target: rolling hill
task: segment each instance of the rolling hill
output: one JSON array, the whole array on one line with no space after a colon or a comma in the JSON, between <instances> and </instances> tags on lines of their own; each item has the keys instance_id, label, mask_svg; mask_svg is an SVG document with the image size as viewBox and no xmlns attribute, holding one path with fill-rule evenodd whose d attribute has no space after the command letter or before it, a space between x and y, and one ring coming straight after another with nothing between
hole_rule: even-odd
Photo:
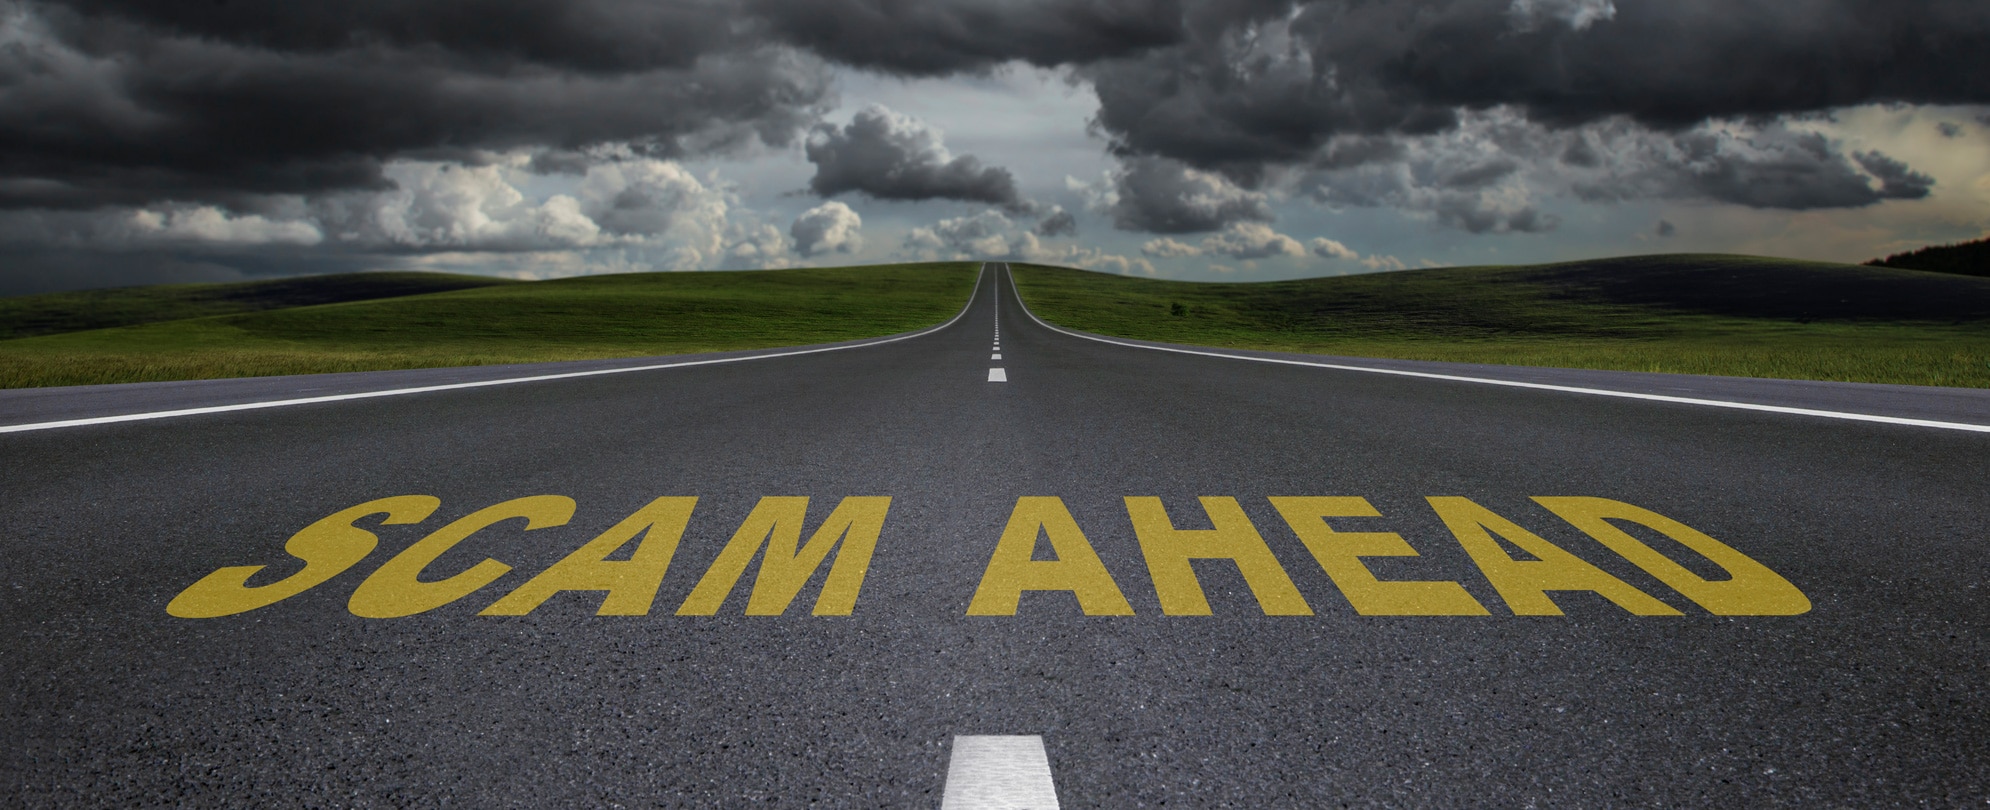
<instances>
[{"instance_id":1,"label":"rolling hill","mask_svg":"<svg viewBox=\"0 0 1990 810\"><path fill-rule=\"evenodd\" d=\"M1680 254L1615 258L1545 265L1448 268L1257 283L1197 283L1121 277L1060 268L1016 265L1017 286L1039 315L1061 325L1106 334L1167 342L1374 357L1990 388L1990 279L1885 268L1727 255Z\"/></svg>"},{"instance_id":2,"label":"rolling hill","mask_svg":"<svg viewBox=\"0 0 1990 810\"><path fill-rule=\"evenodd\" d=\"M309 276L249 282L159 285L0 297L0 339L118 327L147 323L315 305L371 300L510 284L509 280L470 275L412 272L382 272Z\"/></svg>"},{"instance_id":3,"label":"rolling hill","mask_svg":"<svg viewBox=\"0 0 1990 810\"><path fill-rule=\"evenodd\" d=\"M932 325L954 314L967 299L977 265L972 262L772 271L645 273L587 276L535 282L461 283L460 277L406 280L411 288L427 283L457 288L444 291L238 312L0 340L0 387L25 387L571 360L733 350L836 341L891 334ZM156 318L162 313L234 305L227 301L188 301L183 289L163 287L108 291L125 309L101 317ZM43 308L42 321L76 325L85 319L59 308ZM258 302L270 303L277 297L264 288Z\"/></svg>"}]
</instances>

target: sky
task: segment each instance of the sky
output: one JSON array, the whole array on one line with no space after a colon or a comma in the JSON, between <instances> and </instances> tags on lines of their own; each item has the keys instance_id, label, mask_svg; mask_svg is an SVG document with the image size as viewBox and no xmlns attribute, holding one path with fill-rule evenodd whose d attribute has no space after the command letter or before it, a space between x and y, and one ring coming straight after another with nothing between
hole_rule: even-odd
<instances>
[{"instance_id":1,"label":"sky","mask_svg":"<svg viewBox=\"0 0 1990 810\"><path fill-rule=\"evenodd\" d=\"M1189 280L1266 280L1439 266L1546 262L1628 254L1715 251L1850 262L1990 233L1990 11L1984 0L1235 0L682 0L350 0L315 3L0 0L0 294L371 270L435 270L533 279L628 271L772 268L947 259L1011 259Z\"/></svg>"}]
</instances>

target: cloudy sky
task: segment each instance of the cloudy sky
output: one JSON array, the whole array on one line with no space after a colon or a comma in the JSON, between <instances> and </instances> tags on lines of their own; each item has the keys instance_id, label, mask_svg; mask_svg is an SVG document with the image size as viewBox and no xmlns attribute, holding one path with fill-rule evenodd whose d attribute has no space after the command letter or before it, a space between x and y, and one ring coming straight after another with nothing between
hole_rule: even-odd
<instances>
[{"instance_id":1,"label":"cloudy sky","mask_svg":"<svg viewBox=\"0 0 1990 810\"><path fill-rule=\"evenodd\" d=\"M1928 243L1975 238L1990 230L1990 10L1985 0L1232 0L343 0L339 2L0 1L0 293L376 269L432 269L533 278L604 272L830 265L935 258L1011 258L1173 278L1273 279L1440 265L1531 262L1633 253L1723 251L1853 261Z\"/></svg>"}]
</instances>

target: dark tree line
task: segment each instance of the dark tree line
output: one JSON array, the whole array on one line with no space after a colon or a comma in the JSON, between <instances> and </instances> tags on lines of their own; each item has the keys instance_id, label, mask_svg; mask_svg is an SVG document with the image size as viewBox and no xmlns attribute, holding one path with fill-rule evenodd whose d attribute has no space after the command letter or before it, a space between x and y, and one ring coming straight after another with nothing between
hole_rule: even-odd
<instances>
[{"instance_id":1,"label":"dark tree line","mask_svg":"<svg viewBox=\"0 0 1990 810\"><path fill-rule=\"evenodd\" d=\"M1990 237L1954 244L1931 246L1867 261L1865 265L1990 277Z\"/></svg>"}]
</instances>

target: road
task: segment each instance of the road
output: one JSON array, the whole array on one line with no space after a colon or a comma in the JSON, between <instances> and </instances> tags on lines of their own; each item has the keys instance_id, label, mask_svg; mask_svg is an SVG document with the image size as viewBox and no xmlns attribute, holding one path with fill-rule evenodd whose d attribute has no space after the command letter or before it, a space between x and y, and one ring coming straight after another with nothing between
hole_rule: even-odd
<instances>
[{"instance_id":1,"label":"road","mask_svg":"<svg viewBox=\"0 0 1990 810\"><path fill-rule=\"evenodd\" d=\"M959 738L1039 739L1062 807L1986 806L1990 792L1990 432L1163 352L1062 335L1032 319L995 263L957 321L896 342L747 360L0 433L0 691L0 806L758 806L939 807ZM1375 362L1376 368L1987 425L1990 399L1970 392ZM0 397L0 426L548 374L495 369L67 390ZM597 371L669 364L668 359L557 367Z\"/></svg>"}]
</instances>

